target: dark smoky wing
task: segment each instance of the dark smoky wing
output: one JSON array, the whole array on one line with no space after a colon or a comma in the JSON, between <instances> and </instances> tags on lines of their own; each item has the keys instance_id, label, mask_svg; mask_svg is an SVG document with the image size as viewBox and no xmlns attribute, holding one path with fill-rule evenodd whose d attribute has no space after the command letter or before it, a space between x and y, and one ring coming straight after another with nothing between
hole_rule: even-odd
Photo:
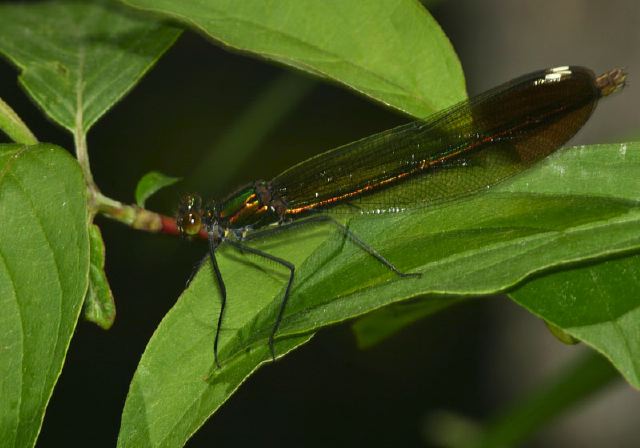
<instances>
[{"instance_id":1,"label":"dark smoky wing","mask_svg":"<svg viewBox=\"0 0 640 448\"><path fill-rule=\"evenodd\" d=\"M463 196L495 184L525 169L548 155L571 138L589 118L600 95L592 71L579 67L562 67L532 73L511 81L472 99L459 103L424 120L419 120L354 142L316 156L292 167L272 180L273 189L287 204L289 209L323 209L341 202L356 204L355 210L400 207L441 202Z\"/></svg>"}]
</instances>

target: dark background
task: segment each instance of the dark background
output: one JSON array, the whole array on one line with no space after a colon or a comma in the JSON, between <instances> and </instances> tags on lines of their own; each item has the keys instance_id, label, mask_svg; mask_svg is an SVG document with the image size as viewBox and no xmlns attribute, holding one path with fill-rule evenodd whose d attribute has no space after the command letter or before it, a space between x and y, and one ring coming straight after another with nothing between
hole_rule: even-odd
<instances>
[{"instance_id":1,"label":"dark background","mask_svg":"<svg viewBox=\"0 0 640 448\"><path fill-rule=\"evenodd\" d=\"M555 373L584 348L562 346L546 332L544 325L504 297L470 301L437 314L368 351L357 351L348 323L321 331L310 343L275 364L257 371L190 442L190 446L432 446L435 418L446 410L481 422ZM296 162L330 148L405 122L407 118L335 85L292 74L270 63L223 50L188 31L132 92L93 128L88 141L95 180L106 195L130 203L137 180L151 169L188 179L186 183L163 191L148 202L149 208L172 215L181 192L197 186L204 196L223 194L246 180L271 177ZM544 67L572 64L589 66L597 72L621 65L630 72L630 86L622 94L603 103L574 143L601 143L637 139L640 134L640 92L635 81L640 70L640 4L637 0L451 1L438 2L431 10L458 52L467 77L469 93L473 95L521 74ZM158 323L175 302L206 246L164 236L150 235L98 218L107 247L106 268L117 303L118 317L112 330L106 332L80 321L45 419L38 446L114 446L129 382L147 342ZM528 446L637 446L640 398L621 381L596 396L577 411L558 420L533 438ZM232 179L221 183L216 177L228 174L226 164L214 165L205 177L190 177L203 158L226 160L217 151L236 121L274 81L286 76L299 76L294 81L309 91L298 99L281 98L292 103L289 111L267 133L254 154L240 163ZM17 86L14 68L0 64L0 96L13 106L40 139L72 148L72 138L47 120ZM252 135L251 123L245 133Z\"/></svg>"}]
</instances>

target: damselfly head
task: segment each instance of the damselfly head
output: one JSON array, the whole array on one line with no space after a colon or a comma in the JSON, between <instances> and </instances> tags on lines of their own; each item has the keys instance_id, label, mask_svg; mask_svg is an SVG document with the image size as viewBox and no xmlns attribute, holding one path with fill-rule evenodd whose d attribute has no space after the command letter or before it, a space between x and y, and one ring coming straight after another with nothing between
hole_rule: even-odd
<instances>
[{"instance_id":1,"label":"damselfly head","mask_svg":"<svg viewBox=\"0 0 640 448\"><path fill-rule=\"evenodd\" d=\"M194 236L199 233L203 225L203 220L202 199L197 195L193 194L189 194L182 197L180 203L176 220L178 228L182 236Z\"/></svg>"}]
</instances>

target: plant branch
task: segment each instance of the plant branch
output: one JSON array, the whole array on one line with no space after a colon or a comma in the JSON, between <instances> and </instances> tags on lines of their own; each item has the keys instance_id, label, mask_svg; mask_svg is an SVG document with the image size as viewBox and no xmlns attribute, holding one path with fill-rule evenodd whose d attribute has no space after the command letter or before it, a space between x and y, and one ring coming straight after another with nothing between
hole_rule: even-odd
<instances>
[{"instance_id":1,"label":"plant branch","mask_svg":"<svg viewBox=\"0 0 640 448\"><path fill-rule=\"evenodd\" d=\"M138 206L125 204L105 196L97 190L94 194L94 202L95 212L101 214L110 219L117 221L135 229L155 233L161 233L175 236L181 235L175 218L145 209ZM198 237L206 240L208 236L205 230L201 230Z\"/></svg>"},{"instance_id":2,"label":"plant branch","mask_svg":"<svg viewBox=\"0 0 640 448\"><path fill-rule=\"evenodd\" d=\"M127 205L102 194L94 181L90 165L86 136L83 125L82 100L82 90L79 85L77 92L77 109L75 127L73 131L76 156L84 176L88 191L89 211L92 219L95 214L100 213L109 218L115 220L135 229L155 233L162 233L172 235L181 235L175 218L166 216L143 208L136 205ZM202 230L198 236L207 239L207 233Z\"/></svg>"},{"instance_id":3,"label":"plant branch","mask_svg":"<svg viewBox=\"0 0 640 448\"><path fill-rule=\"evenodd\" d=\"M88 152L87 147L86 136L82 128L82 124L77 123L74 132L74 140L76 155L78 161L80 165L88 187L90 195L90 202L99 191L94 181L90 167Z\"/></svg>"},{"instance_id":4,"label":"plant branch","mask_svg":"<svg viewBox=\"0 0 640 448\"><path fill-rule=\"evenodd\" d=\"M94 203L95 197L99 192L92 175L90 167L85 129L84 128L83 99L83 76L85 55L84 48L81 46L78 58L79 64L77 78L75 87L76 95L76 102L75 123L73 135L76 154L77 159L82 169L89 192L89 206L92 213L95 205Z\"/></svg>"}]
</instances>

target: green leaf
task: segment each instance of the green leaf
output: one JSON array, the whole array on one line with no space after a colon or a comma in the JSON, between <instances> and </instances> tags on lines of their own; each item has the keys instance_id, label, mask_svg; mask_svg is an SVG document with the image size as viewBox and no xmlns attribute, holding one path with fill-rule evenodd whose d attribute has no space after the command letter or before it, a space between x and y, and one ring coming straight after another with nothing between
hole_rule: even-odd
<instances>
[{"instance_id":1,"label":"green leaf","mask_svg":"<svg viewBox=\"0 0 640 448\"><path fill-rule=\"evenodd\" d=\"M75 130L86 133L94 123L130 90L172 44L179 34L178 30L148 18L142 18L112 2L104 1L50 1L34 3L5 3L0 5L0 52L20 68L21 74L19 78L22 85L48 116L71 132Z\"/></svg>"},{"instance_id":2,"label":"green leaf","mask_svg":"<svg viewBox=\"0 0 640 448\"><path fill-rule=\"evenodd\" d=\"M105 247L99 227L94 224L89 225L90 249L90 261L89 284L83 306L83 316L85 320L92 322L107 331L113 325L116 315L116 311L115 302L104 270L105 256Z\"/></svg>"},{"instance_id":3,"label":"green leaf","mask_svg":"<svg viewBox=\"0 0 640 448\"><path fill-rule=\"evenodd\" d=\"M16 143L27 144L36 144L38 141L21 119L9 105L0 98L0 130L2 131Z\"/></svg>"},{"instance_id":4,"label":"green leaf","mask_svg":"<svg viewBox=\"0 0 640 448\"><path fill-rule=\"evenodd\" d=\"M156 171L151 171L142 177L136 186L135 195L136 202L139 207L144 207L147 199L161 189L168 186L172 185L181 180L181 178L168 176Z\"/></svg>"},{"instance_id":5,"label":"green leaf","mask_svg":"<svg viewBox=\"0 0 640 448\"><path fill-rule=\"evenodd\" d=\"M131 384L122 417L118 446L123 447L183 446L191 435L204 423L214 410L218 409L252 372L269 358L267 347L247 353L245 357L230 365L211 378L213 337L210 319L215 319L218 307L214 295L205 300L191 289L187 289L181 296L171 312L167 314L151 339L139 364ZM285 353L308 341L312 336L286 338L278 342L277 348L280 353ZM203 270L196 275L191 284L198 290L211 287L210 272ZM227 316L234 321L241 318L239 307L235 306L228 308Z\"/></svg>"},{"instance_id":6,"label":"green leaf","mask_svg":"<svg viewBox=\"0 0 640 448\"><path fill-rule=\"evenodd\" d=\"M281 345L294 335L308 335L322 327L356 317L385 306L416 297L469 297L506 291L530 275L552 267L640 249L640 183L640 143L572 148L560 151L508 183L469 198L439 207L419 209L407 213L357 217L350 222L350 229L404 271L423 273L420 278L400 279L329 226L306 226L251 243L257 248L295 263L296 277L278 336ZM222 368L212 379L209 388L202 383L211 373L213 364L212 344L220 296L207 262L155 334L134 377L122 421L120 445L170 445L183 442L231 395L241 380L268 358L267 340L276 317L288 275L281 267L223 245L219 250L219 263L228 292L227 311L221 332L220 353ZM226 376L231 375L238 380L229 384ZM276 345L277 354L285 350Z\"/></svg>"},{"instance_id":7,"label":"green leaf","mask_svg":"<svg viewBox=\"0 0 640 448\"><path fill-rule=\"evenodd\" d=\"M337 0L311 2L295 0L280 0L276 2L265 2L261 0L212 0L207 2L191 0L124 0L127 4L158 13L180 21L202 32L220 43L233 49L249 52L313 74L335 80L363 94L416 117L424 117L464 99L466 95L462 70L458 59L449 41L435 21L424 7L414 0L343 1Z\"/></svg>"},{"instance_id":8,"label":"green leaf","mask_svg":"<svg viewBox=\"0 0 640 448\"><path fill-rule=\"evenodd\" d=\"M509 294L512 299L537 315L542 317L569 335L590 345L609 359L612 363L635 388L640 389L640 255L635 255L555 273L531 281Z\"/></svg>"},{"instance_id":9,"label":"green leaf","mask_svg":"<svg viewBox=\"0 0 640 448\"><path fill-rule=\"evenodd\" d=\"M0 145L0 206L2 221L0 228L0 349L0 422L0 432L3 446L29 447L34 445L43 419L45 409L61 369L78 318L88 282L89 260L89 247L87 225L86 187L77 162L65 151L52 145L41 144L36 146Z\"/></svg>"}]
</instances>

